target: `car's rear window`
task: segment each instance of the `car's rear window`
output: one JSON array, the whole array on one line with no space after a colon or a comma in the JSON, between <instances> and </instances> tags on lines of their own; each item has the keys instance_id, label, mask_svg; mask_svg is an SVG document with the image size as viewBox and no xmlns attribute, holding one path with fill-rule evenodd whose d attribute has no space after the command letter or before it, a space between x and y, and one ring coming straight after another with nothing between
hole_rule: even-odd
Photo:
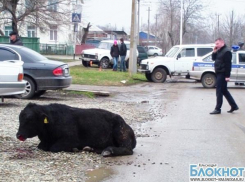
<instances>
[{"instance_id":1,"label":"car's rear window","mask_svg":"<svg viewBox=\"0 0 245 182\"><path fill-rule=\"evenodd\" d=\"M47 60L47 58L38 53L37 52L27 48L20 46L22 47L14 48L12 49L16 50L21 56L23 61L26 62L37 62L45 60Z\"/></svg>"}]
</instances>

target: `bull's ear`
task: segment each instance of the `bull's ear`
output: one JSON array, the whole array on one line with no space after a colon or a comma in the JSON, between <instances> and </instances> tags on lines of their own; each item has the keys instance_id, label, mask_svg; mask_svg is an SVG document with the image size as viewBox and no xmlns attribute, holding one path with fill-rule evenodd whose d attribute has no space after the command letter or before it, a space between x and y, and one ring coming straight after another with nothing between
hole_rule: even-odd
<instances>
[{"instance_id":1,"label":"bull's ear","mask_svg":"<svg viewBox=\"0 0 245 182\"><path fill-rule=\"evenodd\" d=\"M44 124L48 124L49 122L47 115L44 113L42 113L41 117L42 115L42 121Z\"/></svg>"}]
</instances>

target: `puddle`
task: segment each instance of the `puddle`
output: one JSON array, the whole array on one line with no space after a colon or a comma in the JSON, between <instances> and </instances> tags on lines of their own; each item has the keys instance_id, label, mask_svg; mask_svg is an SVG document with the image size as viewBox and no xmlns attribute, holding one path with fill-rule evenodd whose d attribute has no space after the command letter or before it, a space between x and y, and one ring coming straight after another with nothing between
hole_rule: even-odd
<instances>
[{"instance_id":1,"label":"puddle","mask_svg":"<svg viewBox=\"0 0 245 182\"><path fill-rule=\"evenodd\" d=\"M106 167L102 167L100 168L89 170L87 170L86 175L89 178L84 182L99 182L113 174L113 173L112 169L110 169Z\"/></svg>"}]
</instances>

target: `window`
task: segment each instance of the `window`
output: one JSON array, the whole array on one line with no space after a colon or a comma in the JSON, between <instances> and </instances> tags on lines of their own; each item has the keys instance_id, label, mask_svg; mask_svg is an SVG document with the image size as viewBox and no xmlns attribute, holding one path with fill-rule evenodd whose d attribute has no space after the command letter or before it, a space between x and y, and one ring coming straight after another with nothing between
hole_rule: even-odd
<instances>
[{"instance_id":1,"label":"window","mask_svg":"<svg viewBox=\"0 0 245 182\"><path fill-rule=\"evenodd\" d=\"M25 5L27 9L33 9L35 5L35 3L30 0L25 0Z\"/></svg>"},{"instance_id":2,"label":"window","mask_svg":"<svg viewBox=\"0 0 245 182\"><path fill-rule=\"evenodd\" d=\"M197 56L201 56L200 57L205 55L212 51L214 49L210 48L197 48Z\"/></svg>"},{"instance_id":3,"label":"window","mask_svg":"<svg viewBox=\"0 0 245 182\"><path fill-rule=\"evenodd\" d=\"M58 1L59 0L48 0L48 9L51 11L57 11Z\"/></svg>"},{"instance_id":4,"label":"window","mask_svg":"<svg viewBox=\"0 0 245 182\"><path fill-rule=\"evenodd\" d=\"M36 31L34 26L27 26L27 33L28 37L37 37L35 35Z\"/></svg>"},{"instance_id":5,"label":"window","mask_svg":"<svg viewBox=\"0 0 245 182\"><path fill-rule=\"evenodd\" d=\"M144 48L143 47L139 47L137 48L139 53L145 53L146 52Z\"/></svg>"},{"instance_id":6,"label":"window","mask_svg":"<svg viewBox=\"0 0 245 182\"><path fill-rule=\"evenodd\" d=\"M237 60L236 57L236 53L232 53L232 64L236 64L237 63L236 60Z\"/></svg>"},{"instance_id":7,"label":"window","mask_svg":"<svg viewBox=\"0 0 245 182\"><path fill-rule=\"evenodd\" d=\"M183 49L180 53L181 57L195 57L195 52L194 48L185 48L187 49Z\"/></svg>"},{"instance_id":8,"label":"window","mask_svg":"<svg viewBox=\"0 0 245 182\"><path fill-rule=\"evenodd\" d=\"M7 50L1 49L0 48L0 53L1 57L0 55L0 61L11 60L18 60L18 55L17 55L14 53Z\"/></svg>"},{"instance_id":9,"label":"window","mask_svg":"<svg viewBox=\"0 0 245 182\"><path fill-rule=\"evenodd\" d=\"M57 26L54 26L50 27L50 40L53 40L57 41Z\"/></svg>"},{"instance_id":10,"label":"window","mask_svg":"<svg viewBox=\"0 0 245 182\"><path fill-rule=\"evenodd\" d=\"M239 63L245 64L245 54L241 53L239 53Z\"/></svg>"},{"instance_id":11,"label":"window","mask_svg":"<svg viewBox=\"0 0 245 182\"><path fill-rule=\"evenodd\" d=\"M206 57L202 60L205 62L213 62L212 57L212 55L210 55Z\"/></svg>"},{"instance_id":12,"label":"window","mask_svg":"<svg viewBox=\"0 0 245 182\"><path fill-rule=\"evenodd\" d=\"M179 49L178 47L174 47L172 48L167 52L165 56L168 57L172 57L176 54Z\"/></svg>"},{"instance_id":13,"label":"window","mask_svg":"<svg viewBox=\"0 0 245 182\"><path fill-rule=\"evenodd\" d=\"M5 26L5 36L9 36L9 34L12 30L12 26Z\"/></svg>"}]
</instances>

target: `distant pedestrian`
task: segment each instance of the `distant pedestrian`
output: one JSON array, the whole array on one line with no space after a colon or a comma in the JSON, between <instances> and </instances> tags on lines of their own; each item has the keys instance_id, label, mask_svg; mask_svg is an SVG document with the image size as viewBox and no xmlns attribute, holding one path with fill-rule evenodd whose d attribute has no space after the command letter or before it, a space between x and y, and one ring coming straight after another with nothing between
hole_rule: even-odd
<instances>
[{"instance_id":1,"label":"distant pedestrian","mask_svg":"<svg viewBox=\"0 0 245 182\"><path fill-rule=\"evenodd\" d=\"M114 40L114 43L112 47L111 46L111 50L110 53L113 59L113 71L117 71L119 54L119 48L117 44L117 40Z\"/></svg>"},{"instance_id":2,"label":"distant pedestrian","mask_svg":"<svg viewBox=\"0 0 245 182\"><path fill-rule=\"evenodd\" d=\"M126 64L125 59L127 52L127 48L124 42L124 40L122 37L120 40L121 44L120 49L120 56L121 60L120 67L120 71L124 71L125 73L126 69Z\"/></svg>"},{"instance_id":3,"label":"distant pedestrian","mask_svg":"<svg viewBox=\"0 0 245 182\"><path fill-rule=\"evenodd\" d=\"M220 114L223 101L223 97L224 95L232 109L226 112L232 113L234 111L239 109L235 101L231 95L227 88L227 83L230 79L231 65L232 56L231 52L225 44L224 40L221 38L219 38L215 40L215 46L213 50L212 57L213 60L215 61L214 66L217 80L216 87L216 97L217 97L215 110L210 113L211 114Z\"/></svg>"},{"instance_id":4,"label":"distant pedestrian","mask_svg":"<svg viewBox=\"0 0 245 182\"><path fill-rule=\"evenodd\" d=\"M13 31L9 34L10 38L10 43L15 45L19 45L23 46L23 44L19 38L17 32Z\"/></svg>"}]
</instances>

